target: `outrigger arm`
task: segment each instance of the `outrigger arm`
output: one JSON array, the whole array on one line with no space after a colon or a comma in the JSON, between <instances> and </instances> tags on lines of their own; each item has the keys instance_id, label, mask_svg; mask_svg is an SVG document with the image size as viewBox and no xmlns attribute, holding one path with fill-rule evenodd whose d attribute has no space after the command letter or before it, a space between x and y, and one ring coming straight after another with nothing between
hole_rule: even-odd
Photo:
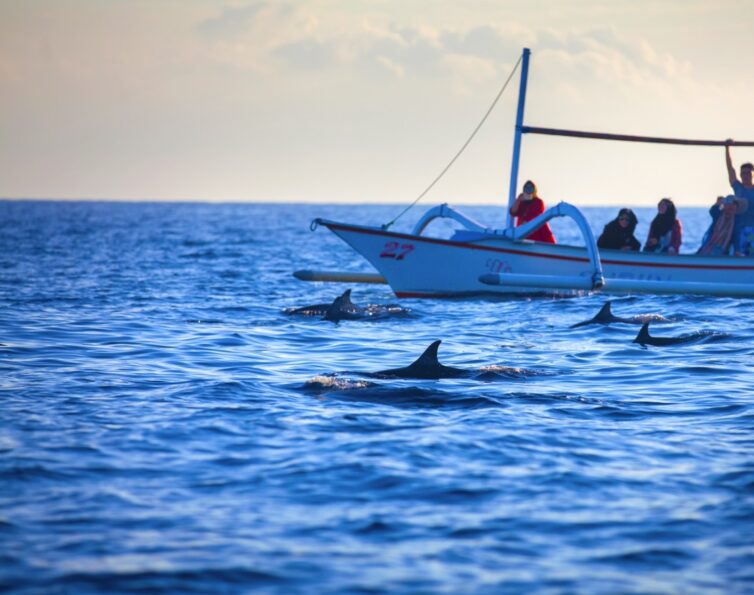
<instances>
[{"instance_id":1,"label":"outrigger arm","mask_svg":"<svg viewBox=\"0 0 754 595\"><path fill-rule=\"evenodd\" d=\"M580 229L588 255L591 267L590 274L582 276L564 276L498 273L485 274L480 277L480 282L491 285L515 285L533 287L552 287L560 289L573 289L596 290L601 289L605 282L599 253L593 233L588 223L581 212L574 206L565 202L560 202L534 219L518 227L505 229L502 235L515 241L525 238L553 218L567 216L574 220Z\"/></svg>"},{"instance_id":2,"label":"outrigger arm","mask_svg":"<svg viewBox=\"0 0 754 595\"><path fill-rule=\"evenodd\" d=\"M491 234L497 232L493 229L485 226L471 218L463 214L447 204L448 203L444 203L433 207L426 212L415 225L411 233L413 235L421 235L430 222L437 218L447 218L452 219L463 225L468 230L484 234Z\"/></svg>"},{"instance_id":3,"label":"outrigger arm","mask_svg":"<svg viewBox=\"0 0 754 595\"><path fill-rule=\"evenodd\" d=\"M495 237L504 237L514 241L520 241L553 218L560 217L569 217L575 221L581 232L590 262L591 268L588 276L558 277L547 275L535 275L506 273L486 274L480 277L481 282L490 285L511 285L541 287L569 288L591 290L599 289L605 284L601 261L594 236L588 223L577 207L565 202L561 202L520 227L511 227L501 230L489 229L446 204L440 205L429 210L417 223L412 231L412 235L420 235L431 221L437 218L450 218L460 223L468 230Z\"/></svg>"},{"instance_id":4,"label":"outrigger arm","mask_svg":"<svg viewBox=\"0 0 754 595\"><path fill-rule=\"evenodd\" d=\"M563 276L501 273L493 273L482 275L479 280L483 283L491 285L514 285L534 287L552 287L560 289L572 289L597 290L602 288L605 282L600 256L592 230L581 212L574 206L565 202L561 202L522 226L504 229L501 235L516 241L522 240L553 218L567 216L575 221L581 232L590 262L590 274L582 276Z\"/></svg>"}]
</instances>

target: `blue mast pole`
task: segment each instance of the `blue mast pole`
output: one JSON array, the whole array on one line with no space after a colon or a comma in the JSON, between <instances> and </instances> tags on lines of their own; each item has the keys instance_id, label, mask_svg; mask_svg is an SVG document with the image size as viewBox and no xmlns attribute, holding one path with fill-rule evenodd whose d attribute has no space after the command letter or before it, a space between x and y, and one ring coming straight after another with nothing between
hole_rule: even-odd
<instances>
[{"instance_id":1,"label":"blue mast pole","mask_svg":"<svg viewBox=\"0 0 754 595\"><path fill-rule=\"evenodd\" d=\"M518 103L515 129L509 191L509 199L507 213L506 227L511 228L513 225L513 219L510 213L510 209L516 197L518 172L519 166L523 120L528 76L528 66L530 53L530 49L524 48L522 58L521 72Z\"/></svg>"}]
</instances>

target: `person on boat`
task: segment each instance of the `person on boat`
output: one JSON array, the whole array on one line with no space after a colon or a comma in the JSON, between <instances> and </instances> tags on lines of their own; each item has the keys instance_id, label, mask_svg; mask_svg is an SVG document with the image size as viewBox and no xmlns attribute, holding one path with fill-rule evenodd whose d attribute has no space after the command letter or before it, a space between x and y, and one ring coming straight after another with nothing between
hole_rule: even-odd
<instances>
[{"instance_id":1,"label":"person on boat","mask_svg":"<svg viewBox=\"0 0 754 595\"><path fill-rule=\"evenodd\" d=\"M745 209L745 200L731 195L725 197L719 196L709 211L712 222L703 237L702 244L697 253L702 255L721 256L729 255L731 249L735 220L740 209Z\"/></svg>"},{"instance_id":2,"label":"person on boat","mask_svg":"<svg viewBox=\"0 0 754 595\"><path fill-rule=\"evenodd\" d=\"M726 159L726 165L730 184L734 192L734 196L743 200L743 204L739 200L739 207L736 214L732 234L732 240L735 255L754 255L754 164L749 162L741 165L740 170L740 181L738 178L730 154L730 145L733 141L729 138L725 145Z\"/></svg>"},{"instance_id":3,"label":"person on boat","mask_svg":"<svg viewBox=\"0 0 754 595\"><path fill-rule=\"evenodd\" d=\"M636 216L632 210L628 208L622 208L616 218L605 225L604 229L597 242L599 248L611 249L627 251L639 251L642 244L635 238L634 233L638 220Z\"/></svg>"},{"instance_id":4,"label":"person on boat","mask_svg":"<svg viewBox=\"0 0 754 595\"><path fill-rule=\"evenodd\" d=\"M677 217L676 207L670 198L662 198L658 204L658 213L651 223L647 239L643 249L644 252L655 252L671 254L678 254L682 240L682 226L680 221Z\"/></svg>"},{"instance_id":5,"label":"person on boat","mask_svg":"<svg viewBox=\"0 0 754 595\"><path fill-rule=\"evenodd\" d=\"M517 227L534 219L545 211L544 201L538 195L536 185L531 180L527 180L523 187L523 191L516 199L510 209L510 214L517 217L516 222ZM546 223L525 238L527 239L554 244L556 241L548 224Z\"/></svg>"}]
</instances>

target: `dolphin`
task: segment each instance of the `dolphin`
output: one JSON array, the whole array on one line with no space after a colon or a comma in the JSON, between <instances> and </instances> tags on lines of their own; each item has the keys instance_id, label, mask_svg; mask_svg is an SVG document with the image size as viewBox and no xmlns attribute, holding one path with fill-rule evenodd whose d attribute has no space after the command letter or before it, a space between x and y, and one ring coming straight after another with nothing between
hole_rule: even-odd
<instances>
[{"instance_id":1,"label":"dolphin","mask_svg":"<svg viewBox=\"0 0 754 595\"><path fill-rule=\"evenodd\" d=\"M643 346L649 345L656 346L664 346L688 343L701 340L707 337L712 337L723 338L728 336L727 334L708 330L698 331L674 337L654 337L649 335L649 322L645 322L633 342L638 343Z\"/></svg>"},{"instance_id":2,"label":"dolphin","mask_svg":"<svg viewBox=\"0 0 754 595\"><path fill-rule=\"evenodd\" d=\"M437 353L441 340L436 340L424 351L422 355L411 364L405 367L389 369L369 374L370 376L408 378L415 379L431 379L452 378L469 377L474 375L473 371L466 370L443 365L439 362Z\"/></svg>"},{"instance_id":3,"label":"dolphin","mask_svg":"<svg viewBox=\"0 0 754 595\"><path fill-rule=\"evenodd\" d=\"M351 301L351 289L349 289L329 303L314 304L298 308L290 308L285 310L285 313L291 315L297 315L322 317L326 319L335 321L345 317L349 314L355 315L360 311L364 310Z\"/></svg>"},{"instance_id":4,"label":"dolphin","mask_svg":"<svg viewBox=\"0 0 754 595\"><path fill-rule=\"evenodd\" d=\"M368 304L365 308L351 302L351 289L349 289L328 304L315 304L298 308L291 308L284 310L285 314L318 317L329 321L336 322L343 320L376 319L383 318L393 315L404 315L411 311L396 304Z\"/></svg>"},{"instance_id":5,"label":"dolphin","mask_svg":"<svg viewBox=\"0 0 754 595\"><path fill-rule=\"evenodd\" d=\"M634 316L628 318L620 317L613 315L611 309L611 302L607 301L596 315L591 319L574 324L569 328L575 328L592 324L599 324L608 325L612 323L641 324L651 321L668 321L663 316L655 314L645 314Z\"/></svg>"},{"instance_id":6,"label":"dolphin","mask_svg":"<svg viewBox=\"0 0 754 595\"><path fill-rule=\"evenodd\" d=\"M284 310L285 314L292 315L297 315L313 317L323 317L332 303L322 303L320 304L314 304L302 307L294 308L287 308Z\"/></svg>"},{"instance_id":7,"label":"dolphin","mask_svg":"<svg viewBox=\"0 0 754 595\"><path fill-rule=\"evenodd\" d=\"M323 316L324 319L334 322L344 319L354 319L364 317L366 309L358 306L351 301L351 289L348 289L340 296L336 298L327 308Z\"/></svg>"}]
</instances>

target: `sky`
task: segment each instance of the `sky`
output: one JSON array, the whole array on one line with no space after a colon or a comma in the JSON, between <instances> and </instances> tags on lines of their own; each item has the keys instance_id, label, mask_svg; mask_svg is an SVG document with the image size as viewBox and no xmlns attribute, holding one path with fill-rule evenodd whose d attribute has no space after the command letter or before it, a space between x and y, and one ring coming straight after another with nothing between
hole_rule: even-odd
<instances>
[{"instance_id":1,"label":"sky","mask_svg":"<svg viewBox=\"0 0 754 595\"><path fill-rule=\"evenodd\" d=\"M303 0L299 1L185 0L0 0L0 197L21 198L291 202L410 203L450 161L480 121L526 46L532 50L525 121L526 125L681 138L754 141L754 0L463 0ZM729 192L723 149L620 143L525 135L518 182L533 179L548 205L564 199L577 205L651 205L667 195L679 205L702 206ZM507 201L518 83L518 72L489 119L460 158L421 203L498 204ZM754 147L732 149L734 162L754 161Z\"/></svg>"}]
</instances>

